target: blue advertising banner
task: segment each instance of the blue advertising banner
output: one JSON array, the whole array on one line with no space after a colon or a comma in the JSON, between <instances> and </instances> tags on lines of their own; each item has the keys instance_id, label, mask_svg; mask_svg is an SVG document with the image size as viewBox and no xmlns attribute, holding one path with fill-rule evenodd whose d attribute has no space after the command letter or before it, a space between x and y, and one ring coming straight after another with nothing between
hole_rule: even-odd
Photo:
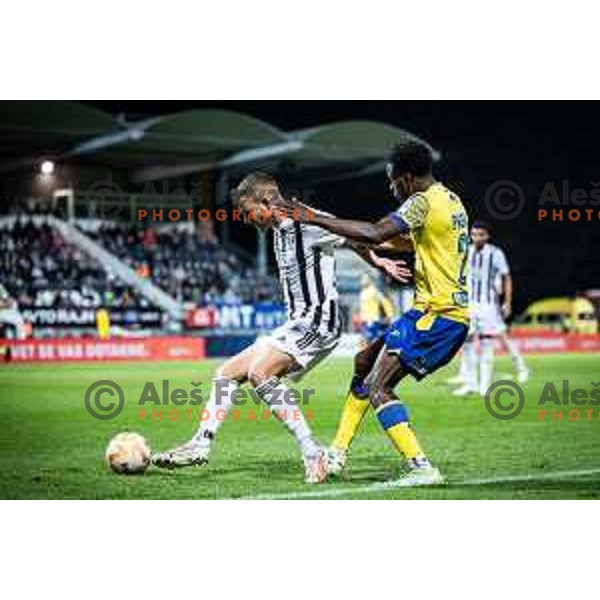
<instances>
[{"instance_id":1,"label":"blue advertising banner","mask_svg":"<svg viewBox=\"0 0 600 600\"><path fill-rule=\"evenodd\" d=\"M286 310L284 305L273 303L257 303L255 304L218 304L208 307L192 309L186 316L186 326L191 329L201 329L208 330L218 335L236 333L256 333L273 330L286 321Z\"/></svg>"}]
</instances>

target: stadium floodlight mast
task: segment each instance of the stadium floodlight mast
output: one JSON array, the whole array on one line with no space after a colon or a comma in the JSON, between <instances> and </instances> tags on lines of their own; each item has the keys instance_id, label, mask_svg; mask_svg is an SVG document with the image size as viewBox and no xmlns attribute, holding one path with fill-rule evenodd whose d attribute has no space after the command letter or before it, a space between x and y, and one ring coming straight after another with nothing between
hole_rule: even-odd
<instances>
[{"instance_id":1,"label":"stadium floodlight mast","mask_svg":"<svg viewBox=\"0 0 600 600\"><path fill-rule=\"evenodd\" d=\"M54 161L50 160L45 160L41 163L40 167L40 171L42 175L49 176L53 174L55 170L55 165Z\"/></svg>"}]
</instances>

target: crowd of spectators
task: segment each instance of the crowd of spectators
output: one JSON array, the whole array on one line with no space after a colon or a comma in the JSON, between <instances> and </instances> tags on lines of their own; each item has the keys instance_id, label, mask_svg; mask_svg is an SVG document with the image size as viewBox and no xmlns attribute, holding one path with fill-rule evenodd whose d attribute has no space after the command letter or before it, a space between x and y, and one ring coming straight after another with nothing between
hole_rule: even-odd
<instances>
[{"instance_id":1,"label":"crowd of spectators","mask_svg":"<svg viewBox=\"0 0 600 600\"><path fill-rule=\"evenodd\" d=\"M85 233L134 269L141 276L149 279L178 301L203 307L220 301L229 303L278 300L277 280L271 276L260 276L246 259L219 244L211 228L197 229L176 228L160 230L107 222L92 229L84 228ZM120 281L95 259L68 242L47 222L33 219L33 215L40 216L39 212L19 211L18 216L0 225L0 280L21 308L32 307L63 308L145 308L149 305L145 299ZM43 211L46 216L52 211Z\"/></svg>"},{"instance_id":2,"label":"crowd of spectators","mask_svg":"<svg viewBox=\"0 0 600 600\"><path fill-rule=\"evenodd\" d=\"M37 223L27 217L19 217L0 228L0 280L20 308L34 307L55 308L97 308L101 306L120 307L141 306L144 300L136 297L132 290L121 284L94 259L88 256L75 246L66 243L60 234L45 222Z\"/></svg>"},{"instance_id":3,"label":"crowd of spectators","mask_svg":"<svg viewBox=\"0 0 600 600\"><path fill-rule=\"evenodd\" d=\"M220 244L211 228L198 229L187 227L160 229L131 226L110 222L102 225L94 232L88 234L110 252L116 255L133 268L143 277L148 277L151 281L177 300L199 306L212 304L217 301L223 301L228 303L275 300L278 296L277 281L271 276L260 276L247 260L243 260L238 254Z\"/></svg>"}]
</instances>

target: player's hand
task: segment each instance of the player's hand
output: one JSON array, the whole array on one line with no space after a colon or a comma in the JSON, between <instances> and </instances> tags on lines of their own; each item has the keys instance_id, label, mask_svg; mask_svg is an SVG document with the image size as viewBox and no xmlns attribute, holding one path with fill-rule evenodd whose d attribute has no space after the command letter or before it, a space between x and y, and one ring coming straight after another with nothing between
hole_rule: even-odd
<instances>
[{"instance_id":1,"label":"player's hand","mask_svg":"<svg viewBox=\"0 0 600 600\"><path fill-rule=\"evenodd\" d=\"M288 211L300 211L305 212L308 207L301 203L297 198L293 197L286 198L282 194L273 203L277 208L284 209Z\"/></svg>"},{"instance_id":2,"label":"player's hand","mask_svg":"<svg viewBox=\"0 0 600 600\"><path fill-rule=\"evenodd\" d=\"M506 302L502 304L501 308L501 312L504 319L508 319L511 316L512 312L512 307L510 302Z\"/></svg>"},{"instance_id":3,"label":"player's hand","mask_svg":"<svg viewBox=\"0 0 600 600\"><path fill-rule=\"evenodd\" d=\"M412 276L412 272L408 267L406 262L401 260L394 260L387 258L380 257L372 251L370 251L370 255L373 262L376 266L380 268L396 281L406 284L410 283Z\"/></svg>"}]
</instances>

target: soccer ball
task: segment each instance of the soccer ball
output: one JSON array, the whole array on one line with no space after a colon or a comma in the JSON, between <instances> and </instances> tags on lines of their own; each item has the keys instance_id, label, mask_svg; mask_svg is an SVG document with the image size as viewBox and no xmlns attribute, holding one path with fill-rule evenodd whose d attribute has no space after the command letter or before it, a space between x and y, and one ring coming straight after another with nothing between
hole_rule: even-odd
<instances>
[{"instance_id":1,"label":"soccer ball","mask_svg":"<svg viewBox=\"0 0 600 600\"><path fill-rule=\"evenodd\" d=\"M108 466L115 472L121 474L135 474L144 472L148 466L150 462L151 453L150 448L145 438L139 434L132 432L124 432L117 435L109 442L105 455Z\"/></svg>"}]
</instances>

